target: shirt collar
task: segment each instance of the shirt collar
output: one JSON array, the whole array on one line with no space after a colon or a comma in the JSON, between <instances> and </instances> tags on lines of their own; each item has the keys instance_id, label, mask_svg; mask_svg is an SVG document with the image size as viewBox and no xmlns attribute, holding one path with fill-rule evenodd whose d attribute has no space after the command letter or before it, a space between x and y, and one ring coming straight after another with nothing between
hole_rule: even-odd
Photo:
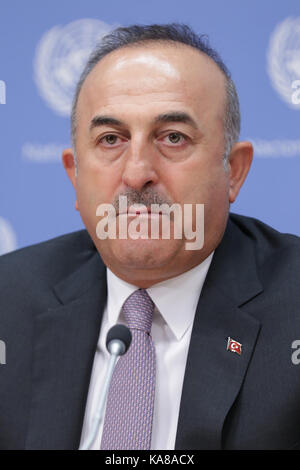
<instances>
[{"instance_id":1,"label":"shirt collar","mask_svg":"<svg viewBox=\"0 0 300 470\"><path fill-rule=\"evenodd\" d=\"M155 304L157 309L175 336L177 340L181 339L189 327L193 322L199 298L214 252L212 252L202 263L180 275L156 284L146 290ZM123 303L138 287L128 283L116 276L112 271L107 268L107 275L108 297L107 304L108 320L110 325L117 323Z\"/></svg>"}]
</instances>

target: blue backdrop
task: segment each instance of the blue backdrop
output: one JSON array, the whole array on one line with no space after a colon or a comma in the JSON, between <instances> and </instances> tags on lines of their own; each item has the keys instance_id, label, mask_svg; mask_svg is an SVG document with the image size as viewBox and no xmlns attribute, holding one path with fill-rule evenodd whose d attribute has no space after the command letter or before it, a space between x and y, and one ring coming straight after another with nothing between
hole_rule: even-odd
<instances>
[{"instance_id":1,"label":"blue backdrop","mask_svg":"<svg viewBox=\"0 0 300 470\"><path fill-rule=\"evenodd\" d=\"M83 227L79 214L74 210L74 193L61 164L61 150L70 145L69 114L71 96L82 66L95 42L112 27L137 23L186 22L198 32L207 34L212 45L218 50L231 71L240 97L242 120L241 139L250 139L254 144L255 156L252 168L238 199L232 206L232 211L259 218L281 231L300 234L299 206L300 194L299 176L300 170L300 0L281 2L254 0L185 0L153 0L149 2L138 0L123 0L73 2L65 0L46 2L35 0L1 0L0 7L0 253L47 239Z\"/></svg>"}]
</instances>

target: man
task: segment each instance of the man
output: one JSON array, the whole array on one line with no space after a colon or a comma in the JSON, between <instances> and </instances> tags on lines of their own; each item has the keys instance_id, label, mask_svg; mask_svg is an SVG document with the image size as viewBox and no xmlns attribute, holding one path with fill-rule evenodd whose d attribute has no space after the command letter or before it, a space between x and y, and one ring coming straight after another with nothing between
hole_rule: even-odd
<instances>
[{"instance_id":1,"label":"man","mask_svg":"<svg viewBox=\"0 0 300 470\"><path fill-rule=\"evenodd\" d=\"M108 329L116 323L127 323L127 309L133 309L133 323L148 305L152 306L151 324L139 349L150 348L142 358L150 363L135 364L139 351L132 346L127 353L133 362L126 368L126 353L119 361L118 377L110 390L105 414L92 445L93 449L140 448L137 443L143 441L147 449L278 449L299 447L300 373L291 360L293 342L299 335L300 320L299 267L299 238L281 234L257 220L228 213L250 169L253 150L250 142L239 142L239 107L234 85L225 66L216 52L186 26L173 24L120 28L106 37L91 57L77 87L72 114L73 148L63 151L63 164L76 192L76 206L87 229L3 256L0 263L1 287L1 338L7 346L7 363L1 366L0 389L0 448L53 449L80 449L90 434L109 359L104 343ZM151 206L156 203L197 208L204 204L203 246L187 250L187 236L162 238L163 220L168 220L172 230L176 224L175 217L162 212L151 212ZM99 236L99 223L105 215L98 208L109 203L116 211L114 221L124 221L128 236L130 224L137 220L147 236L154 222L159 222L159 237L120 237L119 227L115 236ZM126 211L120 209L120 195L127 198ZM127 304L135 295L140 295L137 307ZM189 218L193 231L197 225L196 212ZM135 444L129 441L134 433L138 433ZM140 213L131 208L140 203Z\"/></svg>"}]
</instances>

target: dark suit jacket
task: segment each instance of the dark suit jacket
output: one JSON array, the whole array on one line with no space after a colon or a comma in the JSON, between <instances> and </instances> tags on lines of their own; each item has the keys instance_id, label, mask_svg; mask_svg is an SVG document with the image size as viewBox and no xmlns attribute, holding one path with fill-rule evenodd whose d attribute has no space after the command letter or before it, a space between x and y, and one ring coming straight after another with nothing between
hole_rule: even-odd
<instances>
[{"instance_id":1,"label":"dark suit jacket","mask_svg":"<svg viewBox=\"0 0 300 470\"><path fill-rule=\"evenodd\" d=\"M192 333L182 395L176 442L176 449L287 449L300 447L300 367L292 363L292 342L300 336L300 239L292 235L281 234L257 220L231 214L221 243L216 251L199 300ZM83 230L70 234L5 255L0 258L0 339L6 343L6 364L0 365L0 449L78 449L92 366L101 324L102 313L106 302L106 269L87 232ZM242 355L227 350L228 336L242 344Z\"/></svg>"}]
</instances>

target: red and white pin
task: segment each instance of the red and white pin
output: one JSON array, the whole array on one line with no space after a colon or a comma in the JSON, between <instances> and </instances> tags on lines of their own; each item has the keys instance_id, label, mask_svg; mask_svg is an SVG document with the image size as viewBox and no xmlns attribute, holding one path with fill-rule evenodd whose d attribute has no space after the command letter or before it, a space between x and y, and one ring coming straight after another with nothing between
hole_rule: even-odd
<instances>
[{"instance_id":1,"label":"red and white pin","mask_svg":"<svg viewBox=\"0 0 300 470\"><path fill-rule=\"evenodd\" d=\"M227 343L227 350L231 351L232 352L236 353L240 355L242 354L242 344L235 340L229 337L228 336Z\"/></svg>"}]
</instances>

